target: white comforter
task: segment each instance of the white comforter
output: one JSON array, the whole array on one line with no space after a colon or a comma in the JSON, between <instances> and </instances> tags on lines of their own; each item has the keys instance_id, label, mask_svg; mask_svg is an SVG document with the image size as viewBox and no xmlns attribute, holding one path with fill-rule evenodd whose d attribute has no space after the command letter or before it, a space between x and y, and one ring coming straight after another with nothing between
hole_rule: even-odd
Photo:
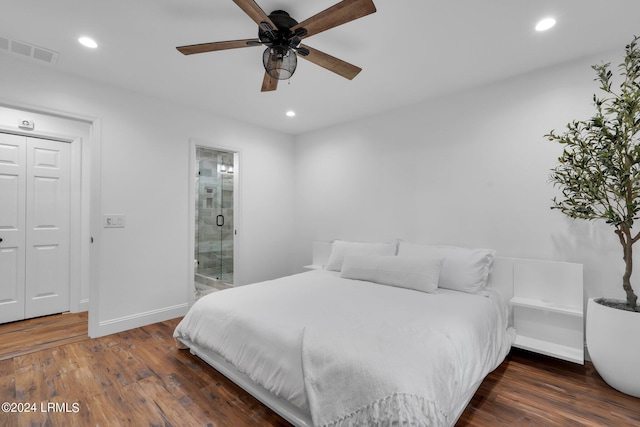
<instances>
[{"instance_id":1,"label":"white comforter","mask_svg":"<svg viewBox=\"0 0 640 427\"><path fill-rule=\"evenodd\" d=\"M361 425L453 425L484 377L503 360L511 344L512 335L507 331L506 310L496 293L488 292L478 295L442 290L435 294L340 278L337 274L324 271L314 271L214 293L197 301L175 330L174 336L216 352L263 387L311 414L316 426Z\"/></svg>"}]
</instances>

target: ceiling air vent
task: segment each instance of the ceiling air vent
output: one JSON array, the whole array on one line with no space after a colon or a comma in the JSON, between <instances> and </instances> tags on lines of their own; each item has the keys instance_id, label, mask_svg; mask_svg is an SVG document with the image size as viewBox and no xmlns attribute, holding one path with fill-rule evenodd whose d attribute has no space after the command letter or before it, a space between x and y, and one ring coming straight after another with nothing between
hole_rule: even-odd
<instances>
[{"instance_id":1,"label":"ceiling air vent","mask_svg":"<svg viewBox=\"0 0 640 427\"><path fill-rule=\"evenodd\" d=\"M3 36L0 36L0 51L4 51L18 56L30 58L39 61L47 63L54 64L57 62L59 54L51 50L40 47L26 42L20 41Z\"/></svg>"}]
</instances>

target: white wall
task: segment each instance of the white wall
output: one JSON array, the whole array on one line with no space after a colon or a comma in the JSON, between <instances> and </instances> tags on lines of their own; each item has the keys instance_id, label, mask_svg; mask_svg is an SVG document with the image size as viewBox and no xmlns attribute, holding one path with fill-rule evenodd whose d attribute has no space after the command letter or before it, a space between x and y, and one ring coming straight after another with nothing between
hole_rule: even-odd
<instances>
[{"instance_id":1,"label":"white wall","mask_svg":"<svg viewBox=\"0 0 640 427\"><path fill-rule=\"evenodd\" d=\"M601 295L623 298L621 279L623 269L621 248L611 228L603 223L573 222L557 211L550 210L551 200L557 192L547 180L561 150L559 146L542 137L552 129L561 130L572 119L588 119L593 114L592 97L597 88L590 65L608 59L601 55L555 68L544 70L365 119L298 137L296 143L296 232L295 259L298 266L310 263L308 249L312 240L348 239L372 241L392 241L397 238L416 242L488 247L496 249L499 255L584 263L585 298ZM622 58L613 56L613 63L618 64Z\"/></svg>"},{"instance_id":2,"label":"white wall","mask_svg":"<svg viewBox=\"0 0 640 427\"><path fill-rule=\"evenodd\" d=\"M185 312L192 283L187 274L193 250L188 247L188 184L189 140L193 137L226 147L234 147L242 151L243 229L238 231L242 254L242 278L245 283L282 276L292 272L287 249L291 246L293 201L293 137L169 103L165 101L58 73L53 66L34 65L27 61L2 55L2 74L0 92L3 103L33 106L37 109L52 110L98 119L101 145L99 163L92 170L101 172L100 212L92 212L93 220L100 225L102 214L126 214L126 227L122 229L92 229L98 250L96 283L91 285L90 318L94 335L101 335L172 317Z\"/></svg>"}]
</instances>

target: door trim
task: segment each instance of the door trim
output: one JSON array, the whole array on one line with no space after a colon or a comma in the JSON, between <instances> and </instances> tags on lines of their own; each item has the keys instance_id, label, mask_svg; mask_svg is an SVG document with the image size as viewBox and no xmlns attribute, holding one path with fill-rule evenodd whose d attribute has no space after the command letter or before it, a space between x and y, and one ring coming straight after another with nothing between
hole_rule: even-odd
<instances>
[{"instance_id":1,"label":"door trim","mask_svg":"<svg viewBox=\"0 0 640 427\"><path fill-rule=\"evenodd\" d=\"M99 336L99 267L101 232L101 172L102 122L100 118L7 100L0 97L0 106L24 113L24 117L28 118L31 113L48 116L53 119L59 118L89 124L88 140L74 136L41 130L25 131L5 123L0 123L0 132L63 141L71 143L72 181L72 205L71 212L73 224L71 228L70 266L71 272L70 307L71 311L81 311L88 310L88 335L93 338ZM81 299L81 283L86 277L89 282L88 291L88 299ZM89 186L82 191L82 178L84 173L86 180L90 180Z\"/></svg>"},{"instance_id":2,"label":"door trim","mask_svg":"<svg viewBox=\"0 0 640 427\"><path fill-rule=\"evenodd\" d=\"M235 286L243 283L242 278L241 260L242 260L241 236L242 224L242 200L241 193L242 189L241 185L242 181L242 152L240 148L226 146L214 143L201 139L191 137L189 141L188 198L188 229L187 258L188 264L187 275L187 300L190 307L194 302L194 278L195 272L194 259L195 237L195 196L196 190L195 177L197 172L196 157L196 147L202 147L219 151L229 152L234 154L234 190L233 194L234 212L234 255L233 259L234 269L234 276L233 282Z\"/></svg>"}]
</instances>

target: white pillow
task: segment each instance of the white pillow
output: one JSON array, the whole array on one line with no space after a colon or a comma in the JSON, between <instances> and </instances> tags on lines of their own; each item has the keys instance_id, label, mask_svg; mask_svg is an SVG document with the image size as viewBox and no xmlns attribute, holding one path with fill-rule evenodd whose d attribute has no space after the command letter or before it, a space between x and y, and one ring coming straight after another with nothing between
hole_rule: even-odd
<instances>
[{"instance_id":1,"label":"white pillow","mask_svg":"<svg viewBox=\"0 0 640 427\"><path fill-rule=\"evenodd\" d=\"M435 292L438 286L439 277L443 260L439 258L415 258L391 256L351 255L346 254L340 276L344 278L368 281L381 284L427 292Z\"/></svg>"},{"instance_id":2,"label":"white pillow","mask_svg":"<svg viewBox=\"0 0 640 427\"><path fill-rule=\"evenodd\" d=\"M396 255L396 251L397 247L395 243L372 243L356 242L336 240L332 244L332 249L325 270L341 271L345 255L350 254L375 255L380 255L391 256Z\"/></svg>"},{"instance_id":3,"label":"white pillow","mask_svg":"<svg viewBox=\"0 0 640 427\"><path fill-rule=\"evenodd\" d=\"M444 259L440 274L439 287L466 292L477 292L486 288L489 274L492 267L495 255L495 251L491 249L477 248L472 249L452 246L433 246L404 242L400 242L398 253L398 257L422 257L431 258L438 257Z\"/></svg>"}]
</instances>

